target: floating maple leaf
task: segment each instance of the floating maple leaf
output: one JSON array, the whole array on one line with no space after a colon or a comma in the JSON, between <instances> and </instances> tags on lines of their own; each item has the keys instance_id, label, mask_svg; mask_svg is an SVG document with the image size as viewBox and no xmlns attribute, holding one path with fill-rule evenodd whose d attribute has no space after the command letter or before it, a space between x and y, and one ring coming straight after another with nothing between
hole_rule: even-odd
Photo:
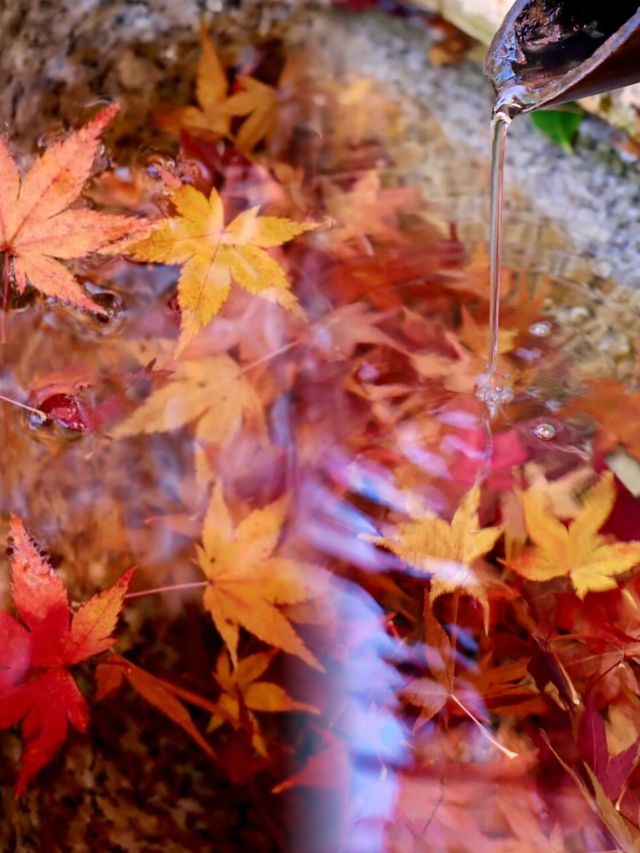
<instances>
[{"instance_id":1,"label":"floating maple leaf","mask_svg":"<svg viewBox=\"0 0 640 853\"><path fill-rule=\"evenodd\" d=\"M15 796L21 794L31 778L54 757L66 739L69 725L86 732L89 719L87 704L68 668L110 648L114 641L112 636L133 571L127 571L113 587L94 596L72 614L65 586L49 564L38 552L19 518L12 517L10 527L13 548L11 562L11 592L21 623L5 612L0 613L0 635L3 641L0 656L0 728L8 728L21 722L25 744Z\"/></svg>"},{"instance_id":2,"label":"floating maple leaf","mask_svg":"<svg viewBox=\"0 0 640 853\"><path fill-rule=\"evenodd\" d=\"M225 503L221 485L216 484L203 526L202 546L197 549L199 564L209 582L204 595L204 604L228 648L234 665L238 665L237 650L240 626L254 634L266 643L299 657L313 667L323 669L295 631L278 606L298 603L306 600L312 595L308 585L303 579L300 567L290 559L273 554L281 535L285 506L282 499L250 514L236 527Z\"/></svg>"},{"instance_id":3,"label":"floating maple leaf","mask_svg":"<svg viewBox=\"0 0 640 853\"><path fill-rule=\"evenodd\" d=\"M196 82L196 96L199 106L188 106L167 111L156 116L155 120L159 127L176 135L182 129L199 136L216 138L228 135L230 124L230 113L221 111L220 106L227 99L228 87L227 75L204 24L201 24L201 54L198 64Z\"/></svg>"},{"instance_id":4,"label":"floating maple leaf","mask_svg":"<svg viewBox=\"0 0 640 853\"><path fill-rule=\"evenodd\" d=\"M446 593L462 590L477 600L485 612L485 625L488 621L489 604L486 590L481 575L473 565L479 558L491 551L503 532L502 527L481 528L478 516L480 488L475 486L464 498L450 523L424 510L413 511L411 521L398 524L389 537L377 537L366 534L363 538L387 549L418 571L431 575L431 602Z\"/></svg>"},{"instance_id":5,"label":"floating maple leaf","mask_svg":"<svg viewBox=\"0 0 640 853\"><path fill-rule=\"evenodd\" d=\"M608 471L589 492L580 513L568 527L553 516L548 499L538 489L531 489L521 494L527 532L535 547L526 549L519 557L506 563L510 568L529 580L541 582L564 576L569 576L578 596L582 598L589 592L599 592L617 588L617 576L628 571L640 562L640 542L609 542L599 532L613 509L616 495L613 475Z\"/></svg>"},{"instance_id":6,"label":"floating maple leaf","mask_svg":"<svg viewBox=\"0 0 640 853\"><path fill-rule=\"evenodd\" d=\"M207 325L227 301L233 280L251 293L260 295L290 310L299 310L298 302L290 289L290 283L284 268L265 250L285 243L297 236L316 227L316 223L299 223L275 216L259 216L257 206L242 212L225 228L222 199L214 187L208 198L192 186L184 185L172 192L171 198L178 215L161 220L148 237L139 242L127 243L119 247L136 260L183 265L178 286L178 299L182 315L181 335L177 351L182 351L198 332Z\"/></svg>"},{"instance_id":7,"label":"floating maple leaf","mask_svg":"<svg viewBox=\"0 0 640 853\"><path fill-rule=\"evenodd\" d=\"M102 314L104 310L88 297L70 271L58 261L79 258L147 228L143 220L130 217L109 215L88 209L68 208L78 197L88 177L100 143L100 135L119 110L118 105L111 105L102 111L85 126L45 151L21 180L15 163L4 141L0 138L0 252L5 253L5 282L14 281L19 292L23 292L27 282L44 294Z\"/></svg>"},{"instance_id":8,"label":"floating maple leaf","mask_svg":"<svg viewBox=\"0 0 640 853\"><path fill-rule=\"evenodd\" d=\"M223 692L217 701L237 729L246 720L252 728L252 743L257 752L266 756L267 748L255 712L265 712L272 713L302 711L317 714L319 710L311 705L292 699L282 687L272 682L259 680L269 666L273 658L273 652L263 652L248 656L238 661L237 667L233 670L227 650L223 650L218 659L214 677ZM211 719L208 731L214 731L226 722L223 716L216 714Z\"/></svg>"},{"instance_id":9,"label":"floating maple leaf","mask_svg":"<svg viewBox=\"0 0 640 853\"><path fill-rule=\"evenodd\" d=\"M220 445L226 443L246 420L251 420L260 431L263 426L262 408L258 395L242 373L237 363L225 353L205 358L181 361L167 382L157 390L114 431L114 435L119 438L139 434L165 433L196 421L195 436L199 442L208 442Z\"/></svg>"}]
</instances>

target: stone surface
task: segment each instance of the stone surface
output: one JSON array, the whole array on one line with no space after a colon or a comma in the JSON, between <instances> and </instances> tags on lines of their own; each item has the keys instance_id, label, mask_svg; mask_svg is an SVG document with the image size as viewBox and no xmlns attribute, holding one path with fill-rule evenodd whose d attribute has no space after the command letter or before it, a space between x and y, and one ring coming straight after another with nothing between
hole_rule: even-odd
<instances>
[{"instance_id":1,"label":"stone surface","mask_svg":"<svg viewBox=\"0 0 640 853\"><path fill-rule=\"evenodd\" d=\"M591 376L599 372L624 378L632 372L640 333L640 172L637 165L625 163L611 151L612 130L596 117L586 117L575 153L566 153L535 129L527 116L513 122L507 153L505 260L509 265L533 275L553 277L553 309ZM348 80L369 77L401 107L404 130L392 151L398 180L418 186L445 230L451 223L470 246L488 238L490 118L493 100L491 89L476 61L435 68L429 64L429 33L404 21L377 17L341 15L316 21L316 33L318 73L328 66Z\"/></svg>"},{"instance_id":2,"label":"stone surface","mask_svg":"<svg viewBox=\"0 0 640 853\"><path fill-rule=\"evenodd\" d=\"M418 182L428 201L442 212L443 217L455 222L470 242L486 238L489 173L489 125L493 95L476 62L433 68L429 63L425 31L401 21L347 15L324 25L331 27L331 39L319 39L335 68L339 58L343 75L373 77L386 85L403 110L406 130L394 155L405 180ZM607 128L595 118L587 118L575 152L567 153L541 135L526 116L513 122L507 154L507 256L523 265L576 281L595 274L640 289L640 170L610 154L611 138Z\"/></svg>"},{"instance_id":3,"label":"stone surface","mask_svg":"<svg viewBox=\"0 0 640 853\"><path fill-rule=\"evenodd\" d=\"M126 135L131 145L152 144L156 136L148 118L154 110L184 103L190 98L194 71L199 52L198 27L201 17L215 34L222 49L244 34L247 41L259 42L291 31L297 13L322 4L289 0L147 0L36 0L32 2L0 3L0 32L3 36L3 48L0 54L0 128L5 128L17 147L28 151L41 133L60 130L60 124L77 126L83 107L92 112L102 99L119 100L124 107L115 130L121 137Z\"/></svg>"}]
</instances>

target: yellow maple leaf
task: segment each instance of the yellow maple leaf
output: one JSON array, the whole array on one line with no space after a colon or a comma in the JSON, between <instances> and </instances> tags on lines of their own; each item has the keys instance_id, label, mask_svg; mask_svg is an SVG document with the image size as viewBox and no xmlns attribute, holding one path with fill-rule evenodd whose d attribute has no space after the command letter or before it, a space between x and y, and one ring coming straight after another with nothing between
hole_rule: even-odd
<instances>
[{"instance_id":1,"label":"yellow maple leaf","mask_svg":"<svg viewBox=\"0 0 640 853\"><path fill-rule=\"evenodd\" d=\"M317 228L316 223L298 223L285 218L259 215L257 206L241 213L225 228L222 198L213 188L208 198L192 186L184 185L172 192L171 198L178 215L160 220L144 240L116 247L137 260L182 265L178 286L178 299L181 312L181 334L177 351L181 352L202 328L209 323L227 301L233 280L251 293L270 300L289 310L300 310L297 300L290 289L290 282L284 269L266 250L280 245L307 231Z\"/></svg>"},{"instance_id":2,"label":"yellow maple leaf","mask_svg":"<svg viewBox=\"0 0 640 853\"><path fill-rule=\"evenodd\" d=\"M387 549L417 571L432 575L430 598L432 602L443 594L461 590L475 598L485 611L485 625L488 621L489 609L488 597L482 576L474 565L479 558L490 552L503 532L502 526L480 528L478 513L480 490L476 485L465 497L456 511L450 523L426 511L411 510L411 521L398 524L390 537L361 536L363 538Z\"/></svg>"},{"instance_id":3,"label":"yellow maple leaf","mask_svg":"<svg viewBox=\"0 0 640 853\"><path fill-rule=\"evenodd\" d=\"M280 538L285 515L285 502L280 500L251 513L235 526L223 495L222 486L217 483L203 524L202 545L197 548L199 565L209 582L204 593L204 605L228 648L234 665L238 665L237 649L241 627L270 645L299 657L314 668L323 670L320 664L295 631L279 606L299 603L310 598L312 593L297 562L274 554Z\"/></svg>"},{"instance_id":4,"label":"yellow maple leaf","mask_svg":"<svg viewBox=\"0 0 640 853\"><path fill-rule=\"evenodd\" d=\"M5 282L14 281L19 292L23 292L28 282L44 294L73 304L88 310L103 313L103 309L88 297L75 277L61 261L72 260L103 249L109 244L146 229L147 221L130 217L106 214L86 208L69 207L76 201L89 177L100 143L100 136L119 111L117 104L105 108L83 127L49 148L37 159L23 179L7 146L0 137L0 253L5 255Z\"/></svg>"},{"instance_id":5,"label":"yellow maple leaf","mask_svg":"<svg viewBox=\"0 0 640 853\"><path fill-rule=\"evenodd\" d=\"M221 109L221 105L227 100L228 88L227 75L205 26L201 23L201 54L198 64L196 80L196 97L198 106L181 107L164 112L156 116L155 120L159 127L177 135L182 128L197 136L217 138L228 135L230 127L230 114Z\"/></svg>"},{"instance_id":6,"label":"yellow maple leaf","mask_svg":"<svg viewBox=\"0 0 640 853\"><path fill-rule=\"evenodd\" d=\"M265 673L273 658L273 652L262 652L239 659L236 667L232 668L229 654L224 649L219 655L214 676L223 693L218 697L218 704L226 715L214 714L209 723L208 731L214 731L230 720L236 729L246 721L251 725L253 746L259 754L267 756L267 748L256 713L308 712L315 714L319 713L317 708L309 704L295 700L279 685L270 681L258 680Z\"/></svg>"},{"instance_id":7,"label":"yellow maple leaf","mask_svg":"<svg viewBox=\"0 0 640 853\"><path fill-rule=\"evenodd\" d=\"M587 593L614 589L617 585L617 577L640 563L640 542L610 542L598 532L612 512L616 495L613 475L608 471L588 493L580 512L570 526L565 526L553 515L548 498L537 489L530 489L521 495L528 535L535 547L526 549L518 558L507 562L509 568L531 581L543 582L568 575L578 596L582 599Z\"/></svg>"},{"instance_id":8,"label":"yellow maple leaf","mask_svg":"<svg viewBox=\"0 0 640 853\"><path fill-rule=\"evenodd\" d=\"M195 437L197 441L221 445L228 441L247 420L251 420L260 431L264 427L262 407L257 393L243 374L238 364L225 353L205 358L181 361L166 383L160 387L120 425L114 431L114 437L119 438L135 435L167 432L195 422Z\"/></svg>"},{"instance_id":9,"label":"yellow maple leaf","mask_svg":"<svg viewBox=\"0 0 640 853\"><path fill-rule=\"evenodd\" d=\"M242 90L229 97L223 106L224 111L230 116L239 117L246 117L236 135L234 141L237 149L245 155L250 153L262 139L268 137L276 126L279 90L250 76L239 76L236 82Z\"/></svg>"}]
</instances>

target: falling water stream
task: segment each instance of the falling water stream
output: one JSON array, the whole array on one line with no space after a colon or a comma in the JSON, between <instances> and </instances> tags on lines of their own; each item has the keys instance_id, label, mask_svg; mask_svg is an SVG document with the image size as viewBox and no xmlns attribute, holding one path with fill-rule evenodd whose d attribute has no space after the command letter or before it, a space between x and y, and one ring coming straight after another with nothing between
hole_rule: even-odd
<instances>
[{"instance_id":1,"label":"falling water stream","mask_svg":"<svg viewBox=\"0 0 640 853\"><path fill-rule=\"evenodd\" d=\"M497 108L491 125L492 137L490 240L490 296L489 345L487 371L480 378L478 385L478 395L487 405L491 417L495 417L501 405L508 403L513 399L513 393L508 376L498 373L500 309L503 243L504 171L507 137L512 118L509 113Z\"/></svg>"}]
</instances>

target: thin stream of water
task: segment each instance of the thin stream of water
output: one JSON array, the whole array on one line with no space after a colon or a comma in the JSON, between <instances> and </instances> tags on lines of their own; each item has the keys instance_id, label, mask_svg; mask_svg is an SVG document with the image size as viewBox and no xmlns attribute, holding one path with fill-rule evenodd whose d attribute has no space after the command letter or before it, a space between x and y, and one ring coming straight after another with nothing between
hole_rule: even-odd
<instances>
[{"instance_id":1,"label":"thin stream of water","mask_svg":"<svg viewBox=\"0 0 640 853\"><path fill-rule=\"evenodd\" d=\"M503 112L497 112L492 123L491 205L490 236L490 287L489 352L487 372L491 381L496 375L499 350L499 330L503 241L504 169L507 136L511 118Z\"/></svg>"},{"instance_id":2,"label":"thin stream of water","mask_svg":"<svg viewBox=\"0 0 640 853\"><path fill-rule=\"evenodd\" d=\"M490 296L489 347L487 371L478 381L478 395L487 405L491 418L495 417L501 405L508 403L513 399L513 392L507 376L500 375L498 370L500 310L503 243L504 170L507 136L512 119L506 111L496 110L492 123L491 206L490 233Z\"/></svg>"}]
</instances>

